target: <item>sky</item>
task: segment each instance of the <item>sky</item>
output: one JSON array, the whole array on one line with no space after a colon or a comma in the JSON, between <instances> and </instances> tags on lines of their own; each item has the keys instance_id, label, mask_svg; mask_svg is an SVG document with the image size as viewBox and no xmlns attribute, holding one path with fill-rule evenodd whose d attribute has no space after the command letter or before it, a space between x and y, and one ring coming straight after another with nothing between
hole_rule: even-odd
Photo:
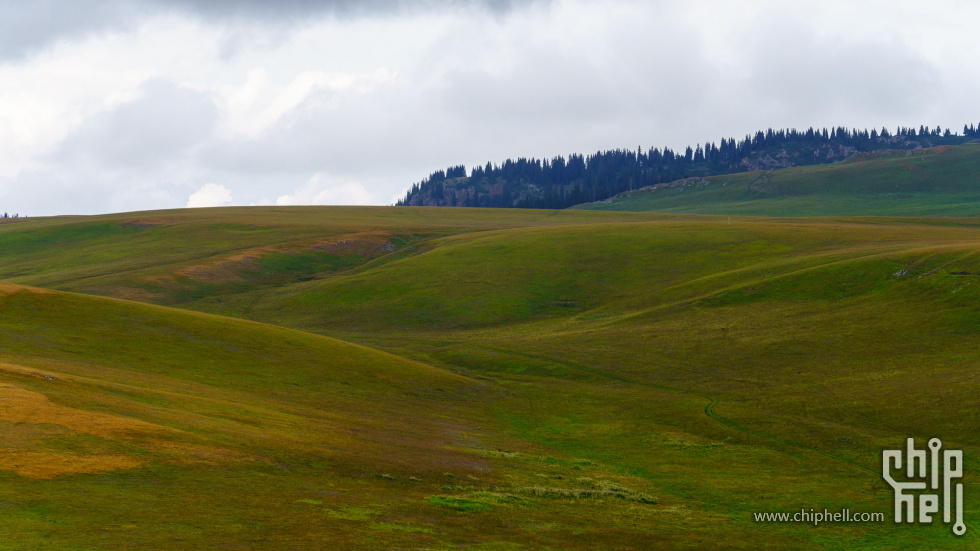
<instances>
[{"instance_id":1,"label":"sky","mask_svg":"<svg viewBox=\"0 0 980 551\"><path fill-rule=\"evenodd\" d=\"M969 1L741 1L417 0L0 0L0 211L34 216L234 205L391 204L434 170L465 163L466 167L520 157L542 158L620 148L683 147L771 128L939 126L961 132L964 123L980 123L980 66L975 37L980 3Z\"/></svg>"}]
</instances>

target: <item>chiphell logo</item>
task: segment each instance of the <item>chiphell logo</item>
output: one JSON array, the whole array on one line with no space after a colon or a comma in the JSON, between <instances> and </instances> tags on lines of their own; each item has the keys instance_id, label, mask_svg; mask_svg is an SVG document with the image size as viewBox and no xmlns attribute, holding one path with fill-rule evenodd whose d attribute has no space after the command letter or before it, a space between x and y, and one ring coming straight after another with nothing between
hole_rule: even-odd
<instances>
[{"instance_id":1,"label":"chiphell logo","mask_svg":"<svg viewBox=\"0 0 980 551\"><path fill-rule=\"evenodd\" d=\"M904 476L900 475L903 471L903 450L883 450L882 471L884 480L895 490L894 517L896 523L933 523L933 515L938 514L941 501L943 522L947 524L951 522L954 498L956 519L951 532L960 537L967 531L963 519L963 484L958 482L953 486L952 481L963 478L963 450L942 450L942 442L937 437L928 441L927 449L916 449L913 438L908 438L904 452ZM898 482L892 474L896 474L904 480Z\"/></svg>"}]
</instances>

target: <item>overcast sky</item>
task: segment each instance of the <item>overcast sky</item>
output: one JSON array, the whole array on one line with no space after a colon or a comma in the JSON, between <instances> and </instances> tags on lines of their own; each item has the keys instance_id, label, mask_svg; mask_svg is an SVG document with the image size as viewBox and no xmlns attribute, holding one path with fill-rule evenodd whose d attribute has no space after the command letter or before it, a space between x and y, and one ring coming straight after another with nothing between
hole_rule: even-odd
<instances>
[{"instance_id":1,"label":"overcast sky","mask_svg":"<svg viewBox=\"0 0 980 551\"><path fill-rule=\"evenodd\" d=\"M407 0L0 0L0 210L31 215L84 214L194 206L273 204L389 204L432 171L449 165L499 162L509 157L548 157L616 148L683 147L772 127L863 127L940 125L960 132L964 123L980 123L980 67L976 34L980 2L741 1Z\"/></svg>"}]
</instances>

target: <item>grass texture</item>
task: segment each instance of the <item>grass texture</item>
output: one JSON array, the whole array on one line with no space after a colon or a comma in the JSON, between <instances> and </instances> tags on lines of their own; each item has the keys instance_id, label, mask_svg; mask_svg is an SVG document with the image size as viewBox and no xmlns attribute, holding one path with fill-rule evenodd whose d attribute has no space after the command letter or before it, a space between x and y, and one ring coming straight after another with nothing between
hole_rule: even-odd
<instances>
[{"instance_id":1,"label":"grass texture","mask_svg":"<svg viewBox=\"0 0 980 551\"><path fill-rule=\"evenodd\" d=\"M976 548L980 498L980 399L977 384L980 287L980 222L967 218L770 218L611 212L319 207L210 209L25 220L0 225L0 372L0 549L198 549L212 547L282 549L808 549ZM907 526L891 522L892 494L880 476L881 449L900 447L907 437L942 439L946 447L964 450L967 536L954 537L949 525ZM885 524L756 524L751 513L804 509L886 513Z\"/></svg>"},{"instance_id":2,"label":"grass texture","mask_svg":"<svg viewBox=\"0 0 980 551\"><path fill-rule=\"evenodd\" d=\"M589 210L638 211L767 216L880 216L971 217L980 215L980 144L971 143L957 146L943 146L918 150L884 151L854 157L839 163L695 178L624 193L606 200L574 207Z\"/></svg>"}]
</instances>

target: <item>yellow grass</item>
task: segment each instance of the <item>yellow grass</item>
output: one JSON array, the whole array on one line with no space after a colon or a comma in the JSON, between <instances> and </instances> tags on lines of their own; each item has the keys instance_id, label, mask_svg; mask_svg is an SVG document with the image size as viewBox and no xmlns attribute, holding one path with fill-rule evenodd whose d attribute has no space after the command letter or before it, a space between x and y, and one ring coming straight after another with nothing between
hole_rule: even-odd
<instances>
[{"instance_id":1,"label":"yellow grass","mask_svg":"<svg viewBox=\"0 0 980 551\"><path fill-rule=\"evenodd\" d=\"M97 453L101 448L97 443L90 454L64 453L51 450L38 451L37 447L50 432L44 428L51 425L70 432L61 434L82 433L106 439L105 443L123 440L165 462L185 465L196 464L216 464L220 462L255 460L251 455L219 447L164 440L161 436L172 437L183 433L176 429L123 416L90 411L54 403L44 394L10 384L0 383L0 422L12 423L19 428L19 438L8 438L0 443L0 470L12 471L25 478L47 479L62 475L100 472L139 467L152 460L113 453ZM56 378L63 384L74 384L72 380L59 373L38 370L0 362L0 370L48 378Z\"/></svg>"},{"instance_id":2,"label":"yellow grass","mask_svg":"<svg viewBox=\"0 0 980 551\"><path fill-rule=\"evenodd\" d=\"M47 294L51 291L35 287L29 287L17 285L13 285L0 282L0 298L6 297L21 292L29 292L37 294Z\"/></svg>"},{"instance_id":3,"label":"yellow grass","mask_svg":"<svg viewBox=\"0 0 980 551\"><path fill-rule=\"evenodd\" d=\"M67 474L95 473L121 469L128 469L137 467L142 464L139 460L125 455L91 455L85 456L16 450L0 449L0 469L14 472L20 476L27 478L40 479L48 479Z\"/></svg>"},{"instance_id":4,"label":"yellow grass","mask_svg":"<svg viewBox=\"0 0 980 551\"><path fill-rule=\"evenodd\" d=\"M241 280L241 273L260 270L258 260L264 256L277 253L284 254L297 254L313 251L321 251L336 255L357 254L370 258L386 252L384 248L391 236L388 232L368 231L290 243L255 247L227 255L216 257L204 262L183 267L174 272L174 276L181 277L203 282L219 282ZM149 280L172 280L173 276L146 278Z\"/></svg>"},{"instance_id":5,"label":"yellow grass","mask_svg":"<svg viewBox=\"0 0 980 551\"><path fill-rule=\"evenodd\" d=\"M78 432L86 433L104 438L126 438L138 433L148 433L174 430L165 427L121 416L88 411L55 404L42 394L7 384L0 384L0 420L16 423L47 424L57 425Z\"/></svg>"}]
</instances>

